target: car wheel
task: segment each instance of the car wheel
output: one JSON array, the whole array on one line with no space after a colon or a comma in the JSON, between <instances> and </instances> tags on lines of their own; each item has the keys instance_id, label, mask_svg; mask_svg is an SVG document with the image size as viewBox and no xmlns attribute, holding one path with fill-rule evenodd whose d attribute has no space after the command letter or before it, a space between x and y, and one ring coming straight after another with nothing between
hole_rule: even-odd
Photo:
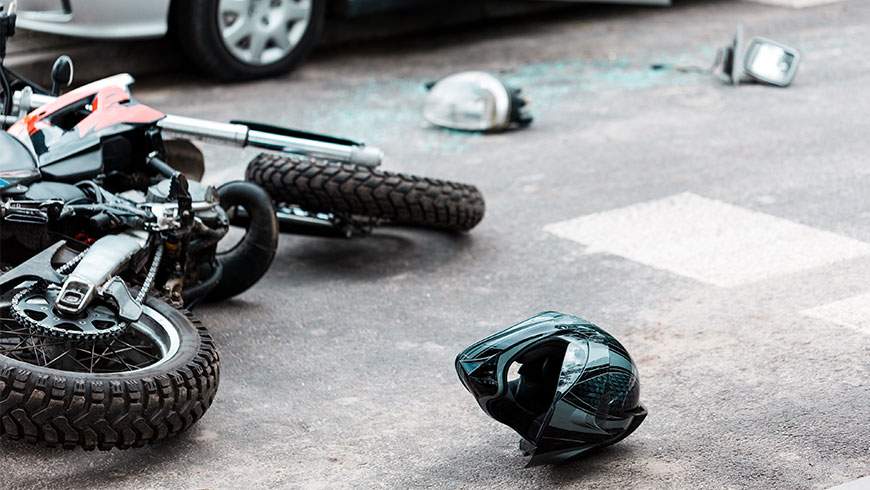
<instances>
[{"instance_id":1,"label":"car wheel","mask_svg":"<svg viewBox=\"0 0 870 490\"><path fill-rule=\"evenodd\" d=\"M175 0L172 7L171 22L177 38L188 57L198 68L212 76L227 81L245 80L276 75L288 72L302 61L318 41L322 30L325 14L326 0Z\"/></svg>"}]
</instances>

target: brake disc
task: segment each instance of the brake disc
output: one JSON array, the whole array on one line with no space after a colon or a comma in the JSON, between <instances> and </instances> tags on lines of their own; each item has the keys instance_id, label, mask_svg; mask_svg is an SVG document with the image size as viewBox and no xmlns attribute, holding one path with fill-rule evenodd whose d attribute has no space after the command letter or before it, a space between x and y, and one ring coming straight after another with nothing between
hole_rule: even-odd
<instances>
[{"instance_id":1,"label":"brake disc","mask_svg":"<svg viewBox=\"0 0 870 490\"><path fill-rule=\"evenodd\" d=\"M58 337L79 340L94 340L112 337L117 335L124 331L129 324L119 320L118 315L107 303L96 300L90 304L80 316L70 316L61 314L53 307L61 288L38 285L24 290L14 296L11 303L13 317L22 325Z\"/></svg>"}]
</instances>

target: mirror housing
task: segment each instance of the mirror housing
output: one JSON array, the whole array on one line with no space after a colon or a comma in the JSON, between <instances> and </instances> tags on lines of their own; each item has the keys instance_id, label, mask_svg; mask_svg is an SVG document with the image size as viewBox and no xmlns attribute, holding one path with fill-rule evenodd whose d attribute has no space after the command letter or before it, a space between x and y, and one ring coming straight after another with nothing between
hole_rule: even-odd
<instances>
[{"instance_id":1,"label":"mirror housing","mask_svg":"<svg viewBox=\"0 0 870 490\"><path fill-rule=\"evenodd\" d=\"M763 83L780 87L787 87L792 83L796 75L801 58L800 52L796 49L763 37L753 37L748 44L744 42L744 33L742 25L738 27L731 45L720 49L714 67L714 73L726 83L734 85L747 82Z\"/></svg>"},{"instance_id":2,"label":"mirror housing","mask_svg":"<svg viewBox=\"0 0 870 490\"><path fill-rule=\"evenodd\" d=\"M760 37L754 37L747 47L744 62L744 70L745 74L755 80L777 86L785 87L791 84L796 75L801 56L799 51L774 41Z\"/></svg>"},{"instance_id":3,"label":"mirror housing","mask_svg":"<svg viewBox=\"0 0 870 490\"><path fill-rule=\"evenodd\" d=\"M525 107L527 102L521 95L521 89L510 87L497 77L489 73L481 71L468 71L450 75L427 85L428 92L423 111L424 119L435 125L455 130L493 132L527 126L532 122L532 118Z\"/></svg>"},{"instance_id":4,"label":"mirror housing","mask_svg":"<svg viewBox=\"0 0 870 490\"><path fill-rule=\"evenodd\" d=\"M51 92L51 96L57 96L60 94L61 88L70 86L72 84L74 73L74 69L72 59L66 55L62 55L57 58L54 63L51 70L51 79L52 83Z\"/></svg>"}]
</instances>

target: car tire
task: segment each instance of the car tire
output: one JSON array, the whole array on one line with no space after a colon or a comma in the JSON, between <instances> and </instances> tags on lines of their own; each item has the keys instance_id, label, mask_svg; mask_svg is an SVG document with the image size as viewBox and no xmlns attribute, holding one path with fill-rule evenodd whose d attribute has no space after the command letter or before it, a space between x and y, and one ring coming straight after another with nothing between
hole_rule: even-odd
<instances>
[{"instance_id":1,"label":"car tire","mask_svg":"<svg viewBox=\"0 0 870 490\"><path fill-rule=\"evenodd\" d=\"M175 37L189 60L201 71L222 81L240 81L273 76L289 72L298 65L319 41L323 28L327 0L263 0L272 10L259 13L248 11L246 16L237 15L235 21L226 22L228 17L232 19L233 12L221 12L221 0L175 0L172 4L170 20ZM252 45L252 34L237 40L231 48L225 40L236 20L245 19L239 27L252 31L251 23L256 24L262 19L262 25L267 26L267 19L273 19L271 12L281 13L275 2L279 5L306 3L311 5L306 25L302 20L297 28L295 22L286 20L287 36L291 38L285 47L277 46L278 35L270 37L257 56ZM278 15L276 24L280 25L281 17ZM246 41L249 47L245 52Z\"/></svg>"}]
</instances>

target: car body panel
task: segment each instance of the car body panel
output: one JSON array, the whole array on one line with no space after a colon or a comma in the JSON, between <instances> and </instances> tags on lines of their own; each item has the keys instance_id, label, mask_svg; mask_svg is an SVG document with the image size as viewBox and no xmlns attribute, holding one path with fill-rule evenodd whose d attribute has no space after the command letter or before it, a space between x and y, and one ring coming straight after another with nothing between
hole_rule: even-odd
<instances>
[{"instance_id":1,"label":"car body panel","mask_svg":"<svg viewBox=\"0 0 870 490\"><path fill-rule=\"evenodd\" d=\"M18 28L68 36L103 39L137 39L163 37L168 31L170 0L19 0ZM333 0L329 10L345 17L353 17L378 12L412 8L419 5L433 2L433 0ZM671 0L559 0L560 3L570 2L583 3L616 3L625 4L670 5Z\"/></svg>"},{"instance_id":2,"label":"car body panel","mask_svg":"<svg viewBox=\"0 0 870 490\"><path fill-rule=\"evenodd\" d=\"M672 6L672 0L534 0L537 1L559 2L566 3L601 3L633 5Z\"/></svg>"},{"instance_id":3,"label":"car body panel","mask_svg":"<svg viewBox=\"0 0 870 490\"><path fill-rule=\"evenodd\" d=\"M337 5L333 6L337 12L350 17L373 13L412 8L419 5L438 3L439 0L343 0L335 2ZM666 6L671 5L671 0L528 0L537 3L549 2L552 3L609 3ZM514 1L515 4L519 2Z\"/></svg>"},{"instance_id":4,"label":"car body panel","mask_svg":"<svg viewBox=\"0 0 870 490\"><path fill-rule=\"evenodd\" d=\"M141 0L137 1L121 0L19 0L17 26L23 29L77 37L112 39L129 39L163 37L167 32L170 0Z\"/></svg>"},{"instance_id":5,"label":"car body panel","mask_svg":"<svg viewBox=\"0 0 870 490\"><path fill-rule=\"evenodd\" d=\"M341 0L334 3L331 7L332 11L337 13L344 17L353 17L380 12L408 9L413 8L417 6L436 3L439 0Z\"/></svg>"}]
</instances>

